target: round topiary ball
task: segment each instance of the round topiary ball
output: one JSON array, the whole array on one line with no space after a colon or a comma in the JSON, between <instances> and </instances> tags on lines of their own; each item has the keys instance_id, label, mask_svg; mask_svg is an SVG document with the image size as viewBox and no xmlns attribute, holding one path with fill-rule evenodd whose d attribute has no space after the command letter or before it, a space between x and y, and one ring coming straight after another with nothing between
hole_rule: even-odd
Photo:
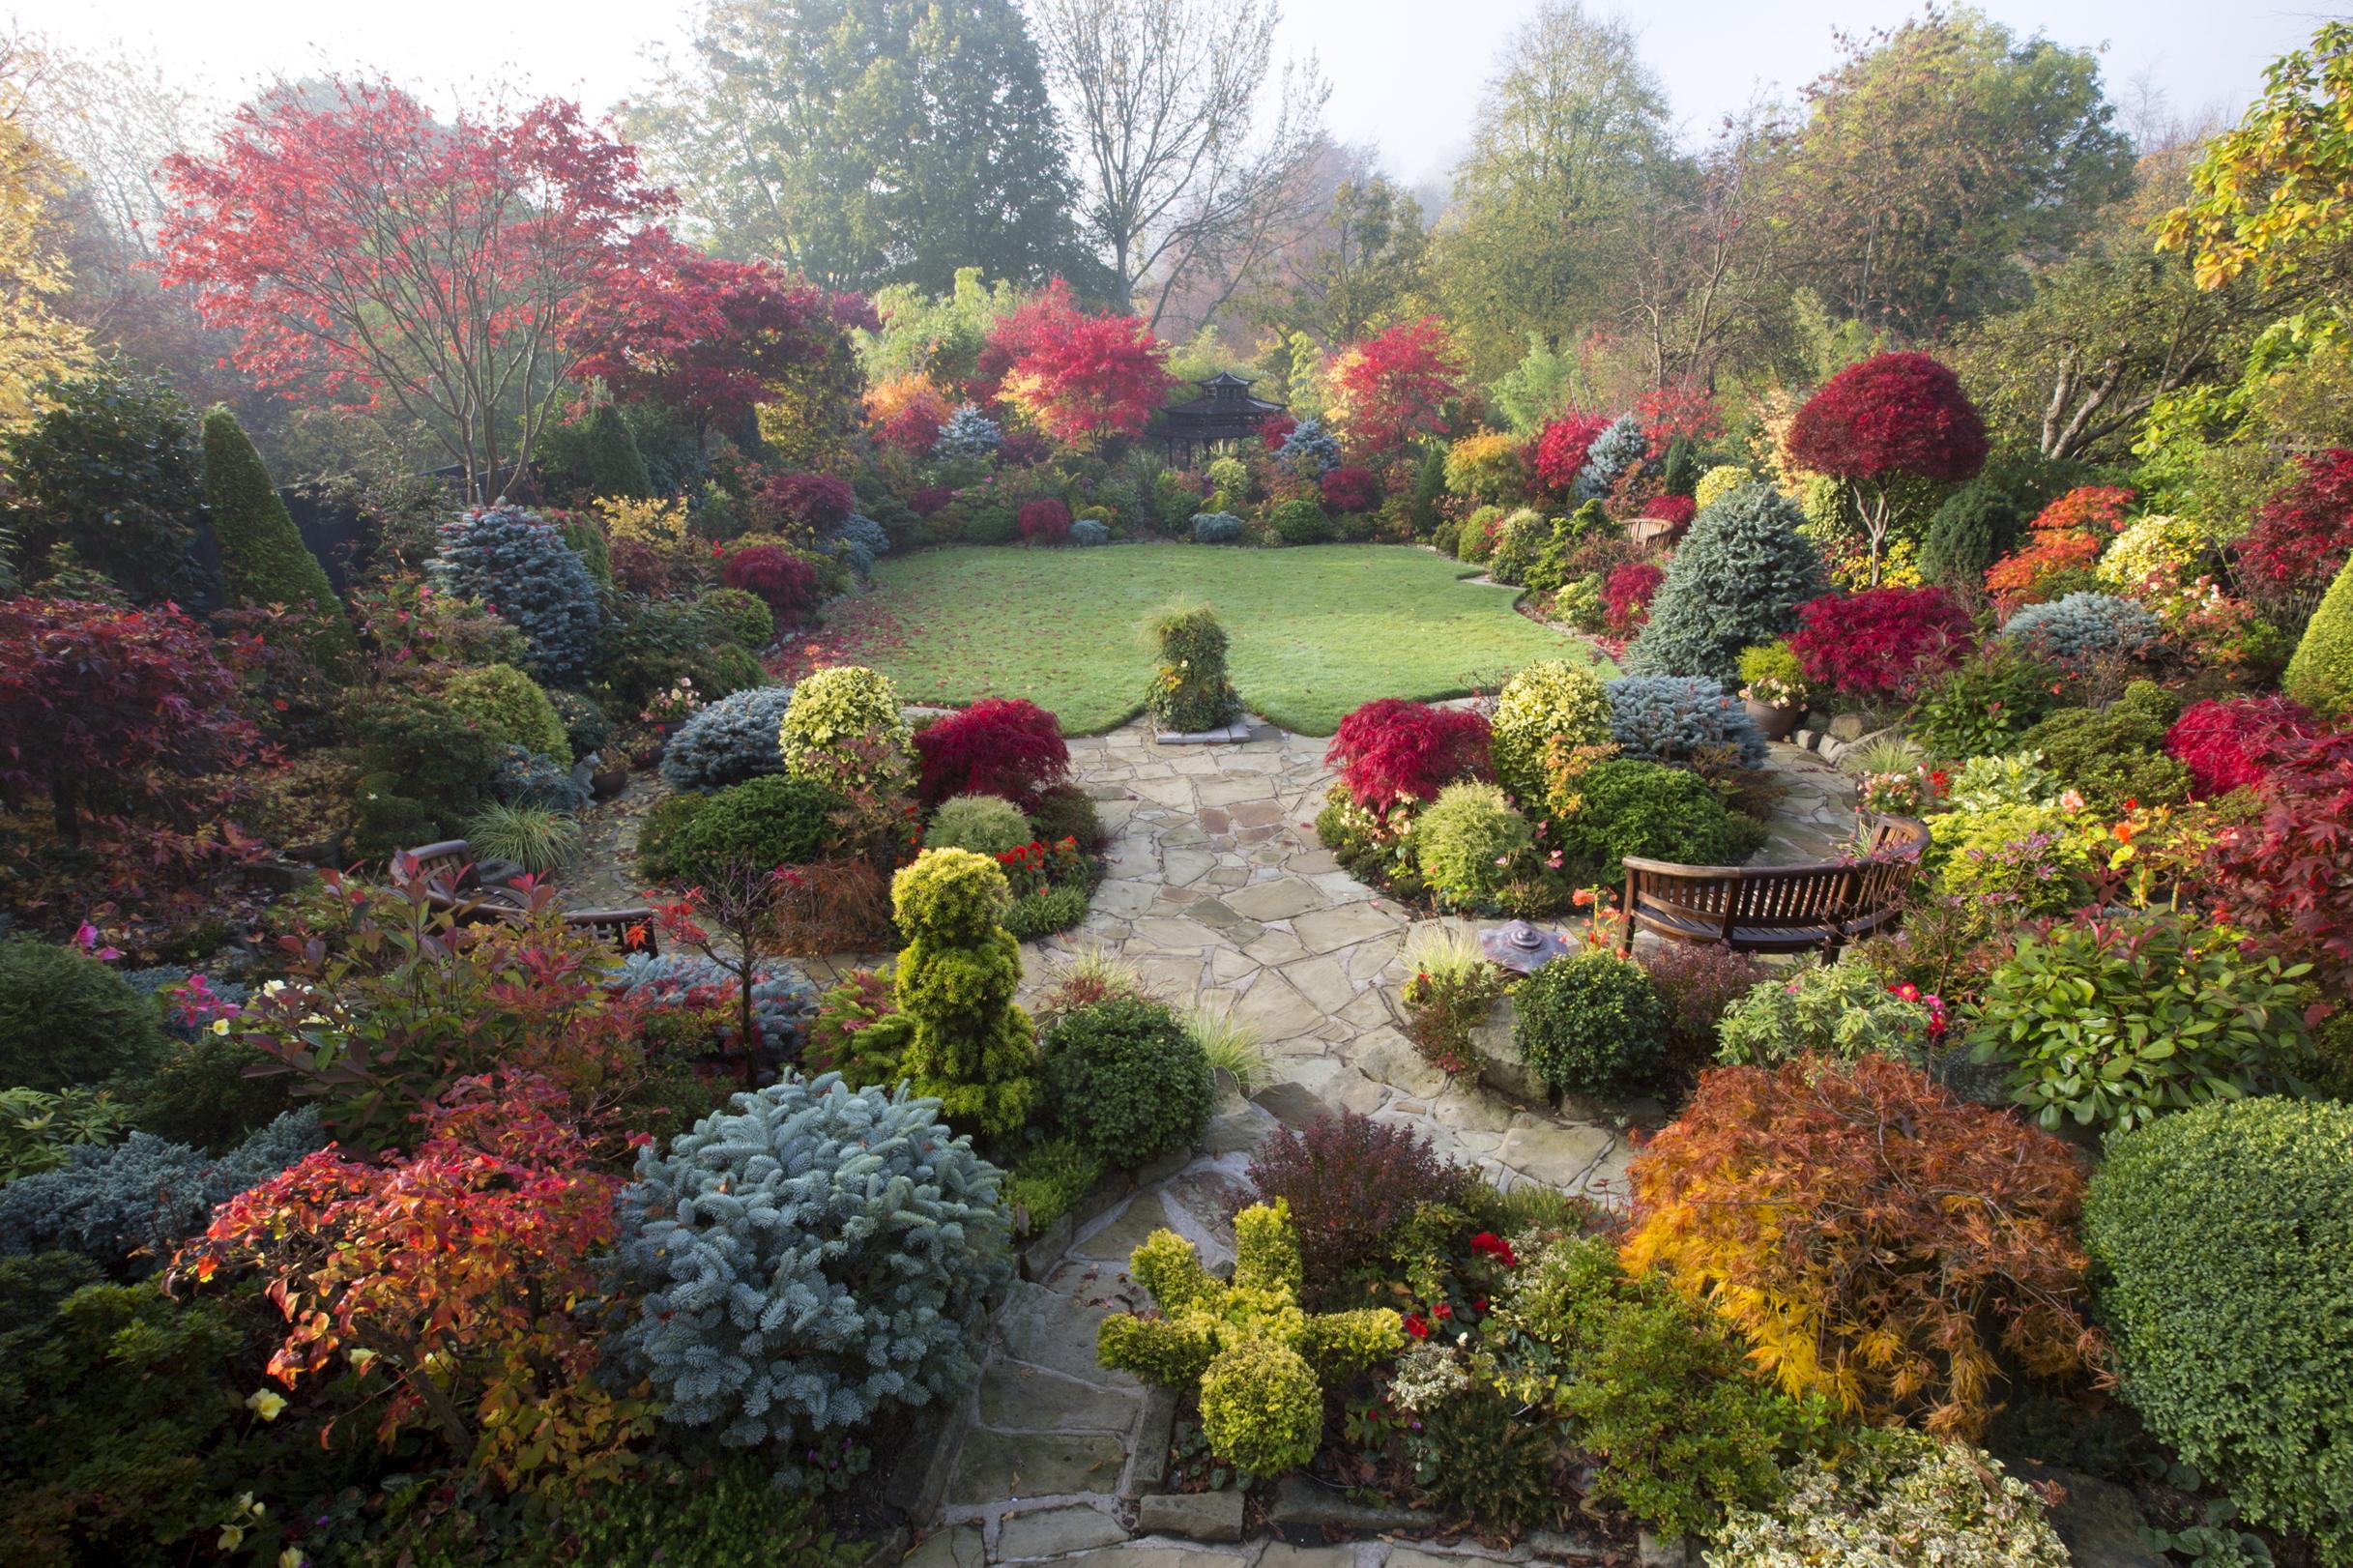
<instances>
[{"instance_id":1,"label":"round topiary ball","mask_svg":"<svg viewBox=\"0 0 2353 1568\"><path fill-rule=\"evenodd\" d=\"M0 941L0 1086L53 1092L69 1087L99 1083L122 1071L148 1067L162 1056L165 1041L156 1007L107 964L78 949L29 941Z\"/></svg>"},{"instance_id":2,"label":"round topiary ball","mask_svg":"<svg viewBox=\"0 0 2353 1568\"><path fill-rule=\"evenodd\" d=\"M903 784L912 736L894 684L882 674L857 666L831 666L812 672L796 687L779 726L779 742L785 772L830 783L838 780L889 788ZM873 751L871 758L856 755L859 747Z\"/></svg>"},{"instance_id":3,"label":"round topiary ball","mask_svg":"<svg viewBox=\"0 0 2353 1568\"><path fill-rule=\"evenodd\" d=\"M2157 1437L2225 1491L2250 1520L2314 1538L2324 1561L2353 1560L2353 1106L2263 1097L2177 1111L2107 1143L2105 1160L2089 1185L2084 1214L2085 1246L2106 1283L2099 1298L2124 1396Z\"/></svg>"},{"instance_id":4,"label":"round topiary ball","mask_svg":"<svg viewBox=\"0 0 2353 1568\"><path fill-rule=\"evenodd\" d=\"M568 768L574 757L565 725L544 690L524 672L509 665L496 663L463 670L450 677L443 689L443 699L459 711L477 720L502 742L513 743Z\"/></svg>"},{"instance_id":5,"label":"round topiary ball","mask_svg":"<svg viewBox=\"0 0 2353 1568\"><path fill-rule=\"evenodd\" d=\"M1498 780L1522 801L1541 800L1546 790L1546 752L1554 739L1569 746L1604 743L1611 738L1612 707L1604 684L1591 671L1561 660L1544 660L1524 667L1499 691L1492 720L1494 765Z\"/></svg>"},{"instance_id":6,"label":"round topiary ball","mask_svg":"<svg viewBox=\"0 0 2353 1568\"><path fill-rule=\"evenodd\" d=\"M1493 898L1511 879L1515 863L1533 843L1533 828L1496 784L1462 782L1447 786L1412 825L1414 855L1423 878L1434 891L1456 906L1473 906Z\"/></svg>"},{"instance_id":7,"label":"round topiary ball","mask_svg":"<svg viewBox=\"0 0 2353 1568\"><path fill-rule=\"evenodd\" d=\"M1544 965L1515 990L1515 1041L1550 1088L1573 1094L1597 1096L1633 1090L1649 1085L1658 1071L1672 1022L1648 974L1640 966L1606 951L1589 950L1561 957Z\"/></svg>"},{"instance_id":8,"label":"round topiary ball","mask_svg":"<svg viewBox=\"0 0 2353 1568\"><path fill-rule=\"evenodd\" d=\"M1063 1013L1041 1037L1045 1087L1070 1136L1092 1156L1117 1169L1135 1169L1164 1154L1189 1148L1207 1119L1213 1093L1206 1054L1168 1005L1130 997L1118 997Z\"/></svg>"},{"instance_id":9,"label":"round topiary ball","mask_svg":"<svg viewBox=\"0 0 2353 1568\"><path fill-rule=\"evenodd\" d=\"M926 849L962 849L993 857L1033 841L1034 836L1028 818L1010 801L993 795L973 794L954 797L941 803L923 836Z\"/></svg>"},{"instance_id":10,"label":"round topiary ball","mask_svg":"<svg viewBox=\"0 0 2353 1568\"><path fill-rule=\"evenodd\" d=\"M696 601L696 608L714 631L734 644L756 653L773 641L775 634L774 613L769 603L756 595L741 589L722 587L706 592Z\"/></svg>"},{"instance_id":11,"label":"round topiary ball","mask_svg":"<svg viewBox=\"0 0 2353 1568\"><path fill-rule=\"evenodd\" d=\"M654 1384L667 1421L710 1434L730 1447L770 1446L786 1485L815 1487L827 1479L823 1462L880 1417L907 1408L942 1409L976 1378L987 1300L1011 1279L1008 1216L999 1201L1001 1174L937 1119L935 1102L872 1088L853 1091L832 1074L739 1095L662 1149L645 1147L617 1205L619 1235L612 1265L616 1295L638 1303L614 1345L620 1362Z\"/></svg>"},{"instance_id":12,"label":"round topiary ball","mask_svg":"<svg viewBox=\"0 0 2353 1568\"><path fill-rule=\"evenodd\" d=\"M1200 1390L1203 1432L1213 1453L1255 1475L1276 1475L1306 1465L1315 1455L1322 1431L1322 1394L1314 1373L1297 1350L1272 1338L1250 1338L1218 1353L1202 1376Z\"/></svg>"},{"instance_id":13,"label":"round topiary ball","mask_svg":"<svg viewBox=\"0 0 2353 1568\"><path fill-rule=\"evenodd\" d=\"M910 937L948 944L978 941L988 936L1011 899L1010 886L1001 866L994 859L959 848L927 850L893 875L892 886L894 916Z\"/></svg>"}]
</instances>

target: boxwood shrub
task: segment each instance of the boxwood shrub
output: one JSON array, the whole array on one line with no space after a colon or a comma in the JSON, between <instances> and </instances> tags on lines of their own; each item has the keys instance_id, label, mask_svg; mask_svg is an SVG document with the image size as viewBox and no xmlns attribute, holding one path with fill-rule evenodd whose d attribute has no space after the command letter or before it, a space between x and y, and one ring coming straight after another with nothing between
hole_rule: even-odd
<instances>
[{"instance_id":1,"label":"boxwood shrub","mask_svg":"<svg viewBox=\"0 0 2353 1568\"><path fill-rule=\"evenodd\" d=\"M1213 1095L1206 1055L1172 1009L1157 1002L1121 996L1080 1007L1059 1017L1040 1036L1045 1090L1067 1133L1085 1152L1110 1166L1132 1170L1167 1153L1188 1148L1206 1122Z\"/></svg>"},{"instance_id":2,"label":"boxwood shrub","mask_svg":"<svg viewBox=\"0 0 2353 1568\"><path fill-rule=\"evenodd\" d=\"M1672 1023L1648 974L1640 966L1607 951L1590 950L1560 957L1543 966L1517 988L1515 1039L1529 1062L1553 1089L1580 1095L1604 1095L1645 1087L1656 1075Z\"/></svg>"}]
</instances>

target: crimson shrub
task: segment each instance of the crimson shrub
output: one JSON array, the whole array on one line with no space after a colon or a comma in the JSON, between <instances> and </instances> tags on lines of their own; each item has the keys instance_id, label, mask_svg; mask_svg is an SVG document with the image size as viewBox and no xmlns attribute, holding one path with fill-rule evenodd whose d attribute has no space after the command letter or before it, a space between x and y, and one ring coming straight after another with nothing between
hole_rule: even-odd
<instances>
[{"instance_id":1,"label":"crimson shrub","mask_svg":"<svg viewBox=\"0 0 2353 1568\"><path fill-rule=\"evenodd\" d=\"M2200 799L2257 784L2268 775L2268 758L2282 741L2312 737L2319 732L2311 714L2289 697L2272 695L2234 697L2202 701L2185 710L2164 737L2164 751L2188 768Z\"/></svg>"},{"instance_id":2,"label":"crimson shrub","mask_svg":"<svg viewBox=\"0 0 2353 1568\"><path fill-rule=\"evenodd\" d=\"M1025 542L1032 544L1059 545L1068 543L1072 523L1071 513L1065 503L1057 498L1044 498L1026 503L1019 509L1017 520L1020 533Z\"/></svg>"},{"instance_id":3,"label":"crimson shrub","mask_svg":"<svg viewBox=\"0 0 2353 1568\"><path fill-rule=\"evenodd\" d=\"M1028 700L990 698L944 717L915 736L920 761L919 796L926 807L961 794L997 795L1032 810L1046 789L1067 776L1070 757L1056 715Z\"/></svg>"},{"instance_id":4,"label":"crimson shrub","mask_svg":"<svg viewBox=\"0 0 2353 1568\"><path fill-rule=\"evenodd\" d=\"M1490 722L1482 715L1467 710L1441 709L1411 700L1379 699L1359 707L1344 718L1325 756L1326 764L1338 769L1352 799L1369 810L1385 811L1401 799L1428 801L1448 784L1464 779L1490 777Z\"/></svg>"},{"instance_id":5,"label":"crimson shrub","mask_svg":"<svg viewBox=\"0 0 2353 1568\"><path fill-rule=\"evenodd\" d=\"M1461 1168L1438 1158L1431 1141L1406 1126L1376 1122L1351 1111L1319 1118L1302 1132L1281 1124L1260 1144L1246 1171L1256 1203L1287 1202L1299 1237L1304 1278L1303 1305L1325 1305L1350 1272L1385 1256L1394 1237L1423 1203L1446 1203L1461 1193L1468 1177Z\"/></svg>"},{"instance_id":6,"label":"crimson shrub","mask_svg":"<svg viewBox=\"0 0 2353 1568\"><path fill-rule=\"evenodd\" d=\"M1788 639L1810 684L1860 697L1909 696L1923 680L1951 670L1966 653L1971 642L1970 617L1940 589L1881 587L1847 595L1830 595L1799 606L1800 628Z\"/></svg>"},{"instance_id":7,"label":"crimson shrub","mask_svg":"<svg viewBox=\"0 0 2353 1568\"><path fill-rule=\"evenodd\" d=\"M796 624L816 605L819 588L814 566L778 545L754 545L737 551L726 560L723 575L726 586L756 594L771 607L779 625Z\"/></svg>"}]
</instances>

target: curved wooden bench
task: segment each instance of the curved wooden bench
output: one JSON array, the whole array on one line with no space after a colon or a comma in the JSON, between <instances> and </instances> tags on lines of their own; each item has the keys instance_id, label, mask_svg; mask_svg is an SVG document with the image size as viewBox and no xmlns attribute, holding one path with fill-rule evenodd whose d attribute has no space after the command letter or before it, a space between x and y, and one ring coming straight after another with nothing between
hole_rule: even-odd
<instances>
[{"instance_id":1,"label":"curved wooden bench","mask_svg":"<svg viewBox=\"0 0 2353 1568\"><path fill-rule=\"evenodd\" d=\"M427 905L464 923L518 918L525 911L521 896L507 888L461 889L460 881L473 862L469 840L459 839L429 844L405 852L417 866L417 874L424 883ZM563 923L600 938L625 953L658 954L654 911L645 906L621 909L563 912Z\"/></svg>"},{"instance_id":2,"label":"curved wooden bench","mask_svg":"<svg viewBox=\"0 0 2353 1568\"><path fill-rule=\"evenodd\" d=\"M1623 911L1627 918L1620 952L1629 952L1638 930L1687 944L1720 944L1743 951L1782 953L1822 949L1825 962L1833 961L1845 944L1899 925L1907 891L1929 839L1927 826L1915 819L1890 816L1875 819L1868 852L1851 860L1749 867L1697 866L1628 857Z\"/></svg>"}]
</instances>

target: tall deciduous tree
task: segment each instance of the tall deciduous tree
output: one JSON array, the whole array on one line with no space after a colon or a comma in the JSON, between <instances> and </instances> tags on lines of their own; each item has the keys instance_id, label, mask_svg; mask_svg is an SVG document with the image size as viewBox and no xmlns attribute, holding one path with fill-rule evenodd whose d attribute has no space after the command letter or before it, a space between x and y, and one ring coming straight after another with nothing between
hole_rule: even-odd
<instances>
[{"instance_id":1,"label":"tall deciduous tree","mask_svg":"<svg viewBox=\"0 0 2353 1568\"><path fill-rule=\"evenodd\" d=\"M1072 213L1074 194L1062 134L1043 81L1037 46L1011 0L713 0L699 16L690 48L630 123L659 173L679 186L686 210L724 255L772 258L834 287L867 290L898 282L944 292L962 265L1031 283L1086 266Z\"/></svg>"},{"instance_id":2,"label":"tall deciduous tree","mask_svg":"<svg viewBox=\"0 0 2353 1568\"><path fill-rule=\"evenodd\" d=\"M998 321L980 357L977 391L1018 409L1046 436L1068 447L1090 448L1114 436L1138 434L1165 399L1170 381L1164 349L1143 320L1131 315L1087 314L1078 307L1067 284L1058 278L1043 294Z\"/></svg>"},{"instance_id":3,"label":"tall deciduous tree","mask_svg":"<svg viewBox=\"0 0 2353 1568\"><path fill-rule=\"evenodd\" d=\"M576 362L564 346L567 327L628 262L627 236L665 209L668 194L642 179L633 151L605 129L587 125L576 105L550 99L514 115L439 123L409 95L384 81L334 81L303 96L284 86L241 110L210 155L175 155L164 167L178 206L164 224L165 282L193 289L204 319L238 331L237 363L265 386L326 395L352 409L396 408L429 430L464 472L472 499L488 502L522 469Z\"/></svg>"},{"instance_id":4,"label":"tall deciduous tree","mask_svg":"<svg viewBox=\"0 0 2353 1568\"><path fill-rule=\"evenodd\" d=\"M1875 587L1891 519L1891 488L1906 478L1944 483L1966 481L1984 465L1990 447L1982 419L1952 370L1931 357L1915 353L1882 354L1845 368L1818 389L1792 420L1786 441L1790 459L1801 468L1846 480L1870 545L1871 584Z\"/></svg>"},{"instance_id":5,"label":"tall deciduous tree","mask_svg":"<svg viewBox=\"0 0 2353 1568\"><path fill-rule=\"evenodd\" d=\"M1306 199L1301 174L1324 146L1320 115L1327 93L1312 61L1274 68L1274 37L1281 16L1277 0L1038 0L1040 30L1046 62L1073 118L1080 156L1083 203L1089 229L1108 261L1119 299L1128 302L1151 279L1147 321L1157 327L1171 300L1197 269L1243 247L1263 248ZM1275 95L1270 116L1260 113L1271 82Z\"/></svg>"},{"instance_id":6,"label":"tall deciduous tree","mask_svg":"<svg viewBox=\"0 0 2353 1568\"><path fill-rule=\"evenodd\" d=\"M1428 244L1419 204L1412 194L1380 174L1344 179L1335 187L1320 220L1280 261L1281 280L1276 298L1262 303L1261 315L1288 329L1306 331L1326 347L1340 347L1398 319L1419 296L1425 281Z\"/></svg>"},{"instance_id":7,"label":"tall deciduous tree","mask_svg":"<svg viewBox=\"0 0 2353 1568\"><path fill-rule=\"evenodd\" d=\"M1628 243L1636 219L1675 159L1670 146L1666 97L1655 75L1639 59L1634 33L1621 22L1591 17L1573 0L1551 0L1506 45L1501 68L1479 109L1471 151L1455 172L1456 208L1439 231L1436 255L1439 292L1457 333L1482 375L1501 373L1520 358L1529 332L1557 344L1589 321L1615 314L1612 291L1625 275Z\"/></svg>"},{"instance_id":8,"label":"tall deciduous tree","mask_svg":"<svg viewBox=\"0 0 2353 1568\"><path fill-rule=\"evenodd\" d=\"M2103 207L2132 189L2132 153L2102 92L2095 56L2038 37L2022 41L1980 12L1965 9L1914 20L1876 41L1854 44L1846 63L1811 85L1811 109L1784 171L1774 206L1808 280L1836 313L1883 328L1923 335L2023 296L2027 282L2019 259L2061 255Z\"/></svg>"},{"instance_id":9,"label":"tall deciduous tree","mask_svg":"<svg viewBox=\"0 0 2353 1568\"><path fill-rule=\"evenodd\" d=\"M25 128L28 78L39 70L38 60L20 41L0 40L0 431L22 428L44 407L44 387L87 365L89 350L85 330L63 313L63 302L73 276L60 246L52 204L61 190L61 165Z\"/></svg>"}]
</instances>

